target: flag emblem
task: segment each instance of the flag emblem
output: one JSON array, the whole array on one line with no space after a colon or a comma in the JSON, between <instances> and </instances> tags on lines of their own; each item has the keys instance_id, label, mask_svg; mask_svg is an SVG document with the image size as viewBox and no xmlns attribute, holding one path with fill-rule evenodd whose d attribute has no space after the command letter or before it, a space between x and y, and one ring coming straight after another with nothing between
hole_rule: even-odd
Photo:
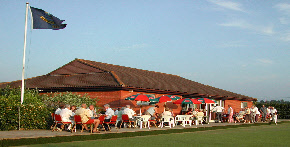
<instances>
[{"instance_id":1,"label":"flag emblem","mask_svg":"<svg viewBox=\"0 0 290 147\"><path fill-rule=\"evenodd\" d=\"M54 30L63 29L65 28L67 24L63 24L61 23L65 20L60 20L60 19L47 12L44 11L44 10L36 8L30 6L31 11L33 20L33 29L52 29Z\"/></svg>"}]
</instances>

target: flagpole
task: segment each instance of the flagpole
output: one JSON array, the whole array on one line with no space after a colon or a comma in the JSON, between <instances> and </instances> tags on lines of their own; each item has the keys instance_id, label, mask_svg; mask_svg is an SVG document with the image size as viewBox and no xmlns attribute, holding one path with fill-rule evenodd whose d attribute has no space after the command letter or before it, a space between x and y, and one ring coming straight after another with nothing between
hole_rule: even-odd
<instances>
[{"instance_id":1,"label":"flagpole","mask_svg":"<svg viewBox=\"0 0 290 147\"><path fill-rule=\"evenodd\" d=\"M21 105L17 108L19 108L19 131L21 127L21 121L20 123L21 118L20 111L22 103L23 105L24 95L24 90L25 92L24 87L25 89L24 85L24 81L25 69L25 58L26 46L27 30L27 25L28 11L28 7L29 3L27 1L26 3L26 7L25 22L25 26L24 39L24 43L23 58L23 63L22 76L22 80L21 95Z\"/></svg>"},{"instance_id":2,"label":"flagpole","mask_svg":"<svg viewBox=\"0 0 290 147\"><path fill-rule=\"evenodd\" d=\"M27 23L28 11L28 7L29 3L27 1L26 5L26 9L25 22L25 28L24 39L24 43L23 58L23 62L22 77L22 81L21 96L21 104L23 103L24 97L24 87L25 89L24 85L24 81L25 69L25 58L26 46L27 30Z\"/></svg>"}]
</instances>

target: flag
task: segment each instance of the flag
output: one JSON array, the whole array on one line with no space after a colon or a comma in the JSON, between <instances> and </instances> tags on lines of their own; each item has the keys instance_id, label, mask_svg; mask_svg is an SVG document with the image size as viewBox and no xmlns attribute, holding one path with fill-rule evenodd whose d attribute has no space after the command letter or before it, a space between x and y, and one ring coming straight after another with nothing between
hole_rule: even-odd
<instances>
[{"instance_id":1,"label":"flag","mask_svg":"<svg viewBox=\"0 0 290 147\"><path fill-rule=\"evenodd\" d=\"M56 30L63 29L65 28L67 24L63 24L61 23L65 20L60 20L60 19L47 12L44 11L44 10L36 8L30 6L31 11L32 15L33 23L33 29L51 29Z\"/></svg>"}]
</instances>

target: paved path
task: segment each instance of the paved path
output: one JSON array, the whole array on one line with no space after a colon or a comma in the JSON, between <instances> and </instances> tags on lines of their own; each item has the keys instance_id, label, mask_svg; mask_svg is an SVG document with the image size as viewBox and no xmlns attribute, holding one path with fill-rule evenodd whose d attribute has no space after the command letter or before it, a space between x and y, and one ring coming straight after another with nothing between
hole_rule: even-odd
<instances>
[{"instance_id":1,"label":"paved path","mask_svg":"<svg viewBox=\"0 0 290 147\"><path fill-rule=\"evenodd\" d=\"M14 130L12 131L0 131L0 140L5 139L11 139L30 138L49 137L65 136L84 135L89 135L92 133L88 132L85 132L81 133L78 129L77 132L72 133L65 131L60 131L62 132L56 131L52 132L51 130ZM143 131L158 130L162 130L171 129L167 127L159 128L151 127L150 129L146 128L141 128L143 129L137 128L124 128L118 129L112 128L112 131L101 131L100 134L109 133L115 133L130 132ZM179 125L174 127L174 129L194 128L201 127L223 126L230 125L240 125L244 123L208 123L210 124L199 125L195 125L183 127ZM290 121L289 119L287 120L279 120L282 121ZM98 133L93 133L96 134Z\"/></svg>"}]
</instances>

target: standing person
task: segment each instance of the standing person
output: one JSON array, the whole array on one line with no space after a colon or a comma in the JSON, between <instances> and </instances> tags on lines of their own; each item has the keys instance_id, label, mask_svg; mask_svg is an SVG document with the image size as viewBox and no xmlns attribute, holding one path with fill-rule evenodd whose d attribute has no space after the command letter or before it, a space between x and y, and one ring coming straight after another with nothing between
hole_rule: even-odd
<instances>
[{"instance_id":1,"label":"standing person","mask_svg":"<svg viewBox=\"0 0 290 147\"><path fill-rule=\"evenodd\" d=\"M248 123L246 122L250 123L251 121L251 112L250 108L246 107L245 108L245 115L246 113L245 119L245 123Z\"/></svg>"},{"instance_id":2,"label":"standing person","mask_svg":"<svg viewBox=\"0 0 290 147\"><path fill-rule=\"evenodd\" d=\"M223 122L222 119L222 114L224 110L224 108L219 105L215 107L214 110L215 112L216 110L217 118L218 123L219 122Z\"/></svg>"},{"instance_id":3,"label":"standing person","mask_svg":"<svg viewBox=\"0 0 290 147\"><path fill-rule=\"evenodd\" d=\"M254 104L251 108L251 122L254 123L255 123L255 119L256 113Z\"/></svg>"},{"instance_id":4,"label":"standing person","mask_svg":"<svg viewBox=\"0 0 290 147\"><path fill-rule=\"evenodd\" d=\"M228 113L229 115L228 120L229 118L229 123L230 123L234 122L233 117L233 109L230 104L229 106L228 104L229 109L228 107Z\"/></svg>"},{"instance_id":5,"label":"standing person","mask_svg":"<svg viewBox=\"0 0 290 147\"><path fill-rule=\"evenodd\" d=\"M276 112L277 114L277 111L273 106L272 109L271 108L270 112L273 117Z\"/></svg>"},{"instance_id":6,"label":"standing person","mask_svg":"<svg viewBox=\"0 0 290 147\"><path fill-rule=\"evenodd\" d=\"M76 115L80 115L82 120L82 123L93 123L94 125L94 127L93 132L95 133L99 133L99 131L97 129L99 125L100 121L99 119L92 119L91 117L91 113L87 108L86 110L87 106L86 104L82 104L81 107L81 108L76 111ZM87 125L84 125L85 129L88 130L88 129Z\"/></svg>"},{"instance_id":7,"label":"standing person","mask_svg":"<svg viewBox=\"0 0 290 147\"><path fill-rule=\"evenodd\" d=\"M267 113L267 109L264 104L263 106L262 104L262 108L261 106L260 111L262 115L262 122L265 122L266 120Z\"/></svg>"},{"instance_id":8,"label":"standing person","mask_svg":"<svg viewBox=\"0 0 290 147\"><path fill-rule=\"evenodd\" d=\"M60 112L60 115L62 119L63 122L72 122L70 118L71 118L72 114L73 115L71 110L70 109L70 105L68 104L66 104L64 110L63 108ZM70 131L71 129L71 124L70 124L67 129Z\"/></svg>"},{"instance_id":9,"label":"standing person","mask_svg":"<svg viewBox=\"0 0 290 147\"><path fill-rule=\"evenodd\" d=\"M105 124L108 122L110 122L110 120L114 114L114 111L111 109L109 104L105 104L104 107L106 111L105 114L105 121L104 119ZM106 131L110 130L109 129L107 125L104 125Z\"/></svg>"},{"instance_id":10,"label":"standing person","mask_svg":"<svg viewBox=\"0 0 290 147\"><path fill-rule=\"evenodd\" d=\"M270 118L270 109L271 111L270 107L271 109L270 105L267 109L267 118Z\"/></svg>"},{"instance_id":11,"label":"standing person","mask_svg":"<svg viewBox=\"0 0 290 147\"><path fill-rule=\"evenodd\" d=\"M126 105L126 107L123 111L123 114L129 115L128 116L131 122L132 121L134 120L133 117L136 113L135 111L130 108L130 105Z\"/></svg>"},{"instance_id":12,"label":"standing person","mask_svg":"<svg viewBox=\"0 0 290 147\"><path fill-rule=\"evenodd\" d=\"M258 122L259 117L260 113L257 107L255 106L254 110L256 115L255 116L255 122Z\"/></svg>"},{"instance_id":13,"label":"standing person","mask_svg":"<svg viewBox=\"0 0 290 147\"><path fill-rule=\"evenodd\" d=\"M276 111L273 116L274 123L277 125L277 115L278 115Z\"/></svg>"}]
</instances>

